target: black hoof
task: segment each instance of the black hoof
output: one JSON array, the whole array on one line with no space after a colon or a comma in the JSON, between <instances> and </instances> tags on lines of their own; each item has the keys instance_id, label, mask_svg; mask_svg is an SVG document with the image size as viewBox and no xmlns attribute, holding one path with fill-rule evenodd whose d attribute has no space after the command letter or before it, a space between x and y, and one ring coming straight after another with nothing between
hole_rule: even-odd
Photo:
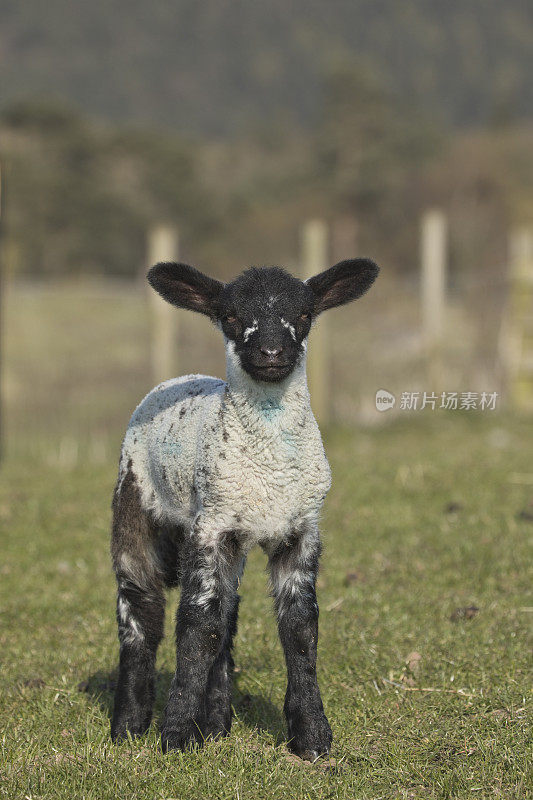
<instances>
[{"instance_id":1,"label":"black hoof","mask_svg":"<svg viewBox=\"0 0 533 800\"><path fill-rule=\"evenodd\" d=\"M191 722L172 729L165 728L161 732L161 746L164 753L174 750L184 751L203 746L203 738L195 723Z\"/></svg>"},{"instance_id":2,"label":"black hoof","mask_svg":"<svg viewBox=\"0 0 533 800\"><path fill-rule=\"evenodd\" d=\"M289 750L297 756L303 760L313 762L317 761L320 758L329 756L329 750L318 750L305 748L301 749L290 742L289 745Z\"/></svg>"},{"instance_id":3,"label":"black hoof","mask_svg":"<svg viewBox=\"0 0 533 800\"><path fill-rule=\"evenodd\" d=\"M120 722L113 722L111 728L111 737L113 742L119 743L128 739L128 735L134 738L142 736L147 732L149 726L131 724Z\"/></svg>"},{"instance_id":4,"label":"black hoof","mask_svg":"<svg viewBox=\"0 0 533 800\"><path fill-rule=\"evenodd\" d=\"M296 730L294 725L289 724L289 733L291 736L289 743L289 749L296 755L304 760L313 762L322 757L328 757L332 741L332 733L328 722L325 716L311 717L304 721L300 719L299 724Z\"/></svg>"},{"instance_id":5,"label":"black hoof","mask_svg":"<svg viewBox=\"0 0 533 800\"><path fill-rule=\"evenodd\" d=\"M209 739L215 740L227 737L231 730L232 719L231 712L226 714L213 714L207 718L202 727L202 731L206 740Z\"/></svg>"}]
</instances>

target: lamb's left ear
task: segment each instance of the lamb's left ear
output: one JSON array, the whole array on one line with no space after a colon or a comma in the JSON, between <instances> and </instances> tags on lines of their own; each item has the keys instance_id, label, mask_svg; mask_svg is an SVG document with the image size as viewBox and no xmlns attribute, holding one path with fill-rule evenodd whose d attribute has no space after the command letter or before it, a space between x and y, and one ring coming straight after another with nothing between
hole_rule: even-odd
<instances>
[{"instance_id":1,"label":"lamb's left ear","mask_svg":"<svg viewBox=\"0 0 533 800\"><path fill-rule=\"evenodd\" d=\"M147 275L147 279L152 287L168 302L178 307L192 310L207 315L214 319L217 315L219 298L225 284L208 276L188 265L181 263L172 263L168 262L158 264L151 268Z\"/></svg>"},{"instance_id":2,"label":"lamb's left ear","mask_svg":"<svg viewBox=\"0 0 533 800\"><path fill-rule=\"evenodd\" d=\"M352 301L358 298L368 291L378 275L379 268L372 260L359 258L340 262L330 268L306 281L307 285L312 289L315 299L314 314L318 314L326 310Z\"/></svg>"}]
</instances>

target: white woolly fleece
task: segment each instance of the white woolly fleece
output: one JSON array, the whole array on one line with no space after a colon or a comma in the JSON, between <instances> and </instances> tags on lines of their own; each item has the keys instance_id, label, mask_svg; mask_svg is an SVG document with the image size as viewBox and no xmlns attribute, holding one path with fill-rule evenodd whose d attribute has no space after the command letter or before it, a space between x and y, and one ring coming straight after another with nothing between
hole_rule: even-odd
<instances>
[{"instance_id":1,"label":"white woolly fleece","mask_svg":"<svg viewBox=\"0 0 533 800\"><path fill-rule=\"evenodd\" d=\"M203 375L189 375L164 382L149 393L136 409L130 421L122 447L119 475L119 488L128 468L134 473L141 492L141 502L159 521L180 524L195 530L201 542L215 546L219 535L230 530L240 532L245 550L260 542L268 551L297 528L316 526L321 506L331 483L330 473L317 424L311 410L305 370L305 351L292 373L280 383L255 382L241 367L233 342L226 340L227 382Z\"/></svg>"}]
</instances>

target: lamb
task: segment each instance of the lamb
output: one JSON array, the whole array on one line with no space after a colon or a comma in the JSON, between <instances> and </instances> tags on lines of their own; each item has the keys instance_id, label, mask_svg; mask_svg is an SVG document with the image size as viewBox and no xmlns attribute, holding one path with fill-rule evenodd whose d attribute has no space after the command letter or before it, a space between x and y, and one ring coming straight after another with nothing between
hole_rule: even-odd
<instances>
[{"instance_id":1,"label":"lamb","mask_svg":"<svg viewBox=\"0 0 533 800\"><path fill-rule=\"evenodd\" d=\"M120 650L119 673L111 729L114 741L145 732L150 725L154 698L154 675L157 646L162 638L166 587L182 587L176 625L177 663L161 727L162 749L186 749L231 732L232 644L236 631L239 600L237 591L248 551L257 543L266 553L288 681L284 707L291 751L310 761L328 753L333 736L323 708L316 673L318 614L315 585L321 548L318 520L331 478L318 427L312 412L306 378L307 339L312 323L321 312L361 297L377 277L378 267L368 259L346 260L303 282L278 267L251 268L226 285L182 263L159 263L148 272L148 282L168 303L207 315L222 331L226 348L227 380L193 374L164 382L151 391L134 412L125 435L113 503L112 558L118 585L117 610Z\"/></svg>"}]
</instances>

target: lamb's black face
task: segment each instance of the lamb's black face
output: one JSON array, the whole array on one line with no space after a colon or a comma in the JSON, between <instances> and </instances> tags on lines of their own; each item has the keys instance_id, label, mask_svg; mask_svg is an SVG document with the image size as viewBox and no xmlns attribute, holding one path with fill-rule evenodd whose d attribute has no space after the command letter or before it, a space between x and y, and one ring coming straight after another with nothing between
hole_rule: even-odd
<instances>
[{"instance_id":1,"label":"lamb's black face","mask_svg":"<svg viewBox=\"0 0 533 800\"><path fill-rule=\"evenodd\" d=\"M303 343L309 332L313 310L314 296L310 287L279 268L249 269L233 282L225 286L221 294L217 316L225 336L234 343L235 351L244 370L255 380L272 382L281 381L289 375L296 365L304 350Z\"/></svg>"},{"instance_id":2,"label":"lamb's black face","mask_svg":"<svg viewBox=\"0 0 533 800\"><path fill-rule=\"evenodd\" d=\"M244 370L256 380L274 382L283 380L295 367L305 348L304 341L308 335L312 319L327 310L355 300L368 291L379 271L378 267L369 259L353 259L343 261L303 282L276 267L249 269L229 284L224 284L185 264L177 263L160 263L151 268L147 277L154 289L166 300L176 306L201 313L218 323L233 346Z\"/></svg>"}]
</instances>

